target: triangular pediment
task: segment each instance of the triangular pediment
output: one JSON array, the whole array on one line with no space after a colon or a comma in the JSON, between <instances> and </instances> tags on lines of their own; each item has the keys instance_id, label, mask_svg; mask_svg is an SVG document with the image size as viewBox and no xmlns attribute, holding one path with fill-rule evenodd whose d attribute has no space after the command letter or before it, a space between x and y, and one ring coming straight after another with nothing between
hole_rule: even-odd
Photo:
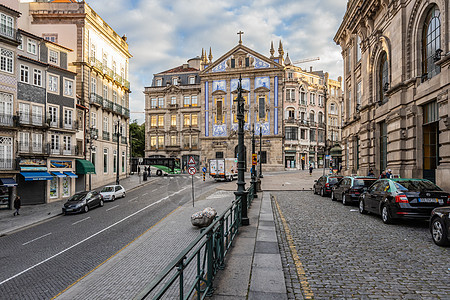
<instances>
[{"instance_id":1,"label":"triangular pediment","mask_svg":"<svg viewBox=\"0 0 450 300\"><path fill-rule=\"evenodd\" d=\"M260 93L269 92L270 90L270 89L264 86L259 86L261 87L256 88L254 91L258 93Z\"/></svg>"},{"instance_id":2,"label":"triangular pediment","mask_svg":"<svg viewBox=\"0 0 450 300\"><path fill-rule=\"evenodd\" d=\"M171 93L176 93L181 91L180 87L175 85L170 85L166 86L163 90L164 92Z\"/></svg>"},{"instance_id":3,"label":"triangular pediment","mask_svg":"<svg viewBox=\"0 0 450 300\"><path fill-rule=\"evenodd\" d=\"M200 72L200 76L206 74L225 72L247 71L255 69L271 69L275 68L283 70L283 66L280 64L261 54L241 44L239 44L236 46Z\"/></svg>"},{"instance_id":4,"label":"triangular pediment","mask_svg":"<svg viewBox=\"0 0 450 300\"><path fill-rule=\"evenodd\" d=\"M219 96L226 95L226 92L222 90L217 90L213 92L212 95L215 96Z\"/></svg>"}]
</instances>

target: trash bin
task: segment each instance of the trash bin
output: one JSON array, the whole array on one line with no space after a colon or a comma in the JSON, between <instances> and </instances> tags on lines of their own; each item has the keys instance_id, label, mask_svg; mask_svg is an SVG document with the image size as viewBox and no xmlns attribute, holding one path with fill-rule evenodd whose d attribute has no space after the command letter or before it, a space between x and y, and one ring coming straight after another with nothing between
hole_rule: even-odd
<instances>
[{"instance_id":1,"label":"trash bin","mask_svg":"<svg viewBox=\"0 0 450 300\"><path fill-rule=\"evenodd\" d=\"M143 181L147 181L147 173L145 170L143 173Z\"/></svg>"}]
</instances>

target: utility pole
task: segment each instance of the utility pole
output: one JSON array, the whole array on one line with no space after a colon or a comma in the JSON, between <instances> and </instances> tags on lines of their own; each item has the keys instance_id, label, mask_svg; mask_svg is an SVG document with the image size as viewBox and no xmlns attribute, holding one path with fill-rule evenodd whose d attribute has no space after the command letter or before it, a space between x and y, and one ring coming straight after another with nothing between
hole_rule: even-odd
<instances>
[{"instance_id":1,"label":"utility pole","mask_svg":"<svg viewBox=\"0 0 450 300\"><path fill-rule=\"evenodd\" d=\"M119 150L120 145L120 141L119 141L121 133L120 126L120 119L117 119L116 131L117 145L117 150L116 159L117 157L116 166L116 185L119 185L119 176L120 158L120 148Z\"/></svg>"}]
</instances>

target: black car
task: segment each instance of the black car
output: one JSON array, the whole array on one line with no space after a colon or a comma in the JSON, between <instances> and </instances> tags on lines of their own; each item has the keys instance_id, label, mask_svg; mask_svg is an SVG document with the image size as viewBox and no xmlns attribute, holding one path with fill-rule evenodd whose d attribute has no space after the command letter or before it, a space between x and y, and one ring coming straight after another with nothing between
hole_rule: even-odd
<instances>
[{"instance_id":1,"label":"black car","mask_svg":"<svg viewBox=\"0 0 450 300\"><path fill-rule=\"evenodd\" d=\"M333 186L331 194L331 199L336 202L337 200L342 201L343 204L346 205L350 204L352 202L357 202L360 196L364 191L364 190L369 188L377 179L373 177L352 176L348 176L341 179L338 183Z\"/></svg>"},{"instance_id":2,"label":"black car","mask_svg":"<svg viewBox=\"0 0 450 300\"><path fill-rule=\"evenodd\" d=\"M450 245L450 234L449 236L450 228L450 206L442 207L436 208L432 211L430 221L430 230L434 243L440 246Z\"/></svg>"},{"instance_id":3,"label":"black car","mask_svg":"<svg viewBox=\"0 0 450 300\"><path fill-rule=\"evenodd\" d=\"M393 220L402 218L407 219L429 219L434 208L450 204L449 199L449 193L443 191L436 185L430 181L425 179L404 179L397 178L393 179L378 179L366 192L361 195L359 202L359 209L360 213L365 213L370 212L381 215L383 222L387 224L392 222Z\"/></svg>"},{"instance_id":4,"label":"black car","mask_svg":"<svg viewBox=\"0 0 450 300\"><path fill-rule=\"evenodd\" d=\"M98 206L102 207L104 204L104 200L102 195L96 191L83 191L85 192L80 192L73 195L68 200L64 205L62 209L63 214L73 213L86 212L90 209Z\"/></svg>"},{"instance_id":5,"label":"black car","mask_svg":"<svg viewBox=\"0 0 450 300\"><path fill-rule=\"evenodd\" d=\"M338 175L323 175L317 180L315 180L315 182L313 186L313 190L314 194L320 193L319 194L323 197L324 197L331 194L331 190L332 186L338 182L344 176Z\"/></svg>"}]
</instances>

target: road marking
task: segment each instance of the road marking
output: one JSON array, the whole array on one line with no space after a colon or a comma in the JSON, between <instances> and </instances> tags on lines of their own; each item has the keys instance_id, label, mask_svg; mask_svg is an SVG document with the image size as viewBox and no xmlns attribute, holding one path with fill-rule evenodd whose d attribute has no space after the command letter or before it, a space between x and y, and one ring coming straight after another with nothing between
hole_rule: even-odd
<instances>
[{"instance_id":1,"label":"road marking","mask_svg":"<svg viewBox=\"0 0 450 300\"><path fill-rule=\"evenodd\" d=\"M99 231L84 239L65 249L57 253L38 263L12 276L0 282L0 286L1 285L27 272L35 268L56 257L87 241L96 236L117 225L132 217L141 212L155 205L160 203L165 200L169 198L171 196L167 196L155 202L144 207L124 218L110 225Z\"/></svg>"},{"instance_id":2,"label":"road marking","mask_svg":"<svg viewBox=\"0 0 450 300\"><path fill-rule=\"evenodd\" d=\"M75 225L86 220L90 219L90 217L87 217L87 218L77 221L71 224L74 225Z\"/></svg>"},{"instance_id":3,"label":"road marking","mask_svg":"<svg viewBox=\"0 0 450 300\"><path fill-rule=\"evenodd\" d=\"M68 290L83 279L96 270L111 259L124 250L133 243L165 219L181 207L182 206L179 206L176 208L171 212L165 216L160 220L156 223L150 227L140 235L134 239L110 257L104 261L87 273L74 282L62 291L52 298L52 300L55 299Z\"/></svg>"},{"instance_id":4,"label":"road marking","mask_svg":"<svg viewBox=\"0 0 450 300\"><path fill-rule=\"evenodd\" d=\"M282 221L289 247L291 251L292 257L295 263L297 271L298 276L300 281L300 285L305 299L314 299L314 295L308 282L303 266L301 262L294 244L292 235L291 234L287 223L282 213L275 196L273 196L281 221Z\"/></svg>"},{"instance_id":5,"label":"road marking","mask_svg":"<svg viewBox=\"0 0 450 300\"><path fill-rule=\"evenodd\" d=\"M350 212L358 212L360 210L356 209L350 209Z\"/></svg>"},{"instance_id":6,"label":"road marking","mask_svg":"<svg viewBox=\"0 0 450 300\"><path fill-rule=\"evenodd\" d=\"M128 201L129 202L131 202L139 198L137 197L134 198Z\"/></svg>"},{"instance_id":7,"label":"road marking","mask_svg":"<svg viewBox=\"0 0 450 300\"><path fill-rule=\"evenodd\" d=\"M149 193L146 193L142 194L142 196L144 196L148 194Z\"/></svg>"},{"instance_id":8,"label":"road marking","mask_svg":"<svg viewBox=\"0 0 450 300\"><path fill-rule=\"evenodd\" d=\"M112 210L113 209L119 207L119 205L116 205L112 207L107 209L106 211Z\"/></svg>"},{"instance_id":9,"label":"road marking","mask_svg":"<svg viewBox=\"0 0 450 300\"><path fill-rule=\"evenodd\" d=\"M50 233L46 234L40 237L34 239L22 244L23 246L35 241L47 236L52 234L53 233Z\"/></svg>"}]
</instances>

